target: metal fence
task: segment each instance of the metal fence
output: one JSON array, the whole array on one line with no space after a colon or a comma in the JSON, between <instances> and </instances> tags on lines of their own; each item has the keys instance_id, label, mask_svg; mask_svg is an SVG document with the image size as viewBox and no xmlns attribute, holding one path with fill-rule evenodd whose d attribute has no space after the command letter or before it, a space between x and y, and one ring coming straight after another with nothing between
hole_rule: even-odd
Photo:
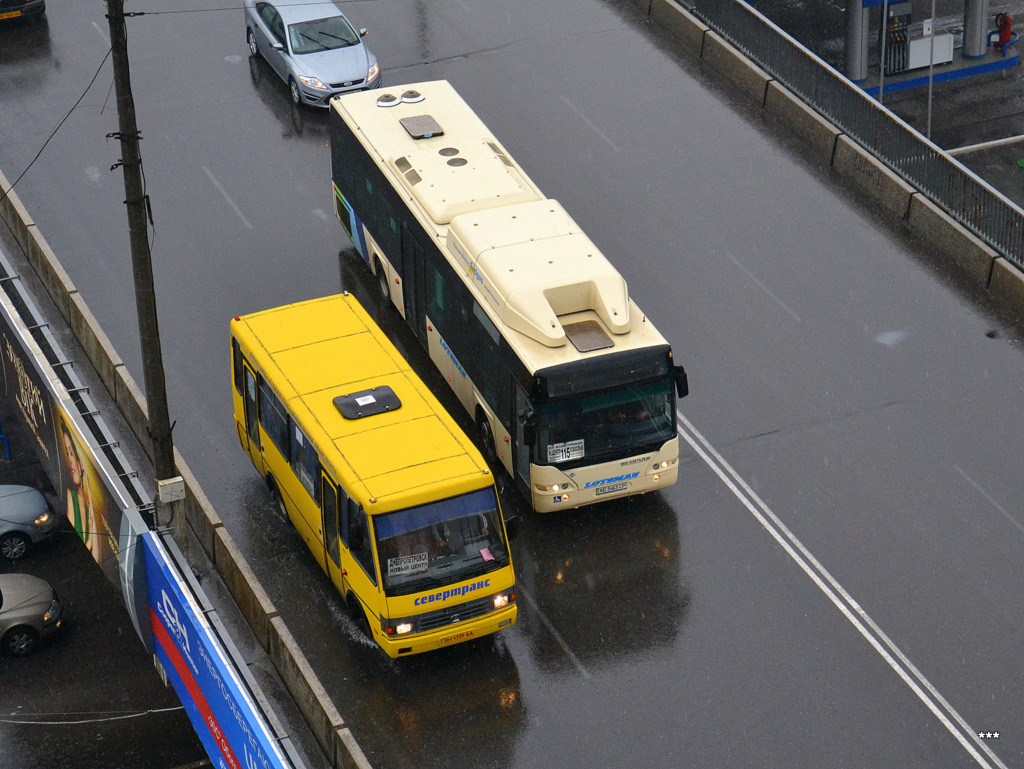
<instances>
[{"instance_id":1,"label":"metal fence","mask_svg":"<svg viewBox=\"0 0 1024 769\"><path fill-rule=\"evenodd\" d=\"M954 219L1019 268L1024 271L1024 211L998 191L865 93L840 73L751 7L737 0L684 0L680 3L787 88L813 107L841 130L945 211Z\"/></svg>"}]
</instances>

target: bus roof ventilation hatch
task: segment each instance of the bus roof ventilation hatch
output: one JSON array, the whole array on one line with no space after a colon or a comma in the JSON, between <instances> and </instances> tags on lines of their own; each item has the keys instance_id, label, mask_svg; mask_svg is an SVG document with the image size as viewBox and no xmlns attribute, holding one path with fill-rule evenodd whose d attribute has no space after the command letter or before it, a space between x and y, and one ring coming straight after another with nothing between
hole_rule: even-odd
<instances>
[{"instance_id":1,"label":"bus roof ventilation hatch","mask_svg":"<svg viewBox=\"0 0 1024 769\"><path fill-rule=\"evenodd\" d=\"M401 402L390 386L379 386L370 389L339 396L332 401L345 419L354 420L396 410L401 407Z\"/></svg>"},{"instance_id":2,"label":"bus roof ventilation hatch","mask_svg":"<svg viewBox=\"0 0 1024 769\"><path fill-rule=\"evenodd\" d=\"M399 121L411 137L415 140L432 138L444 135L444 130L431 115L419 115L402 118Z\"/></svg>"},{"instance_id":3,"label":"bus roof ventilation hatch","mask_svg":"<svg viewBox=\"0 0 1024 769\"><path fill-rule=\"evenodd\" d=\"M568 339L580 353L585 353L613 347L615 343L607 335L596 320L585 320L563 325L563 329Z\"/></svg>"}]
</instances>

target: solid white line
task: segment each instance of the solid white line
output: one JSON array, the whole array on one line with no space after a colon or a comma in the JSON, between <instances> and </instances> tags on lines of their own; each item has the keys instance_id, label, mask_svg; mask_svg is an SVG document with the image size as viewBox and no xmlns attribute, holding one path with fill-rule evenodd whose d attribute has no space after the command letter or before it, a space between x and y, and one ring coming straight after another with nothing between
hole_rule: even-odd
<instances>
[{"instance_id":1,"label":"solid white line","mask_svg":"<svg viewBox=\"0 0 1024 769\"><path fill-rule=\"evenodd\" d=\"M737 498L833 603L975 760L981 767L1007 769L1006 765L978 738L977 734L837 581L829 573L688 420L681 412L677 412L680 422L686 426L686 430L680 429L679 433L734 494ZM977 748L987 754L990 764ZM961 728L956 728L950 718Z\"/></svg>"},{"instance_id":2,"label":"solid white line","mask_svg":"<svg viewBox=\"0 0 1024 769\"><path fill-rule=\"evenodd\" d=\"M617 152L621 150L602 132L576 107L567 99L564 96L560 95L560 99L568 106L596 133Z\"/></svg>"},{"instance_id":3,"label":"solid white line","mask_svg":"<svg viewBox=\"0 0 1024 769\"><path fill-rule=\"evenodd\" d=\"M215 177L208 167L204 165L202 168L211 181L226 201L232 208L248 230L253 230L253 226L249 222Z\"/></svg>"},{"instance_id":4,"label":"solid white line","mask_svg":"<svg viewBox=\"0 0 1024 769\"><path fill-rule=\"evenodd\" d=\"M954 465L954 469L987 501L998 511L1012 523L1015 527L1024 533L1024 526L1019 522L988 494L958 466Z\"/></svg>"},{"instance_id":5,"label":"solid white line","mask_svg":"<svg viewBox=\"0 0 1024 769\"><path fill-rule=\"evenodd\" d=\"M581 674L584 679L590 679L591 675L572 651L568 645L554 626L549 620L529 593L520 584L516 584L516 594L524 597L527 601L537 612L542 622Z\"/></svg>"},{"instance_id":6,"label":"solid white line","mask_svg":"<svg viewBox=\"0 0 1024 769\"><path fill-rule=\"evenodd\" d=\"M729 259L741 270L769 296L797 321L801 321L800 317L784 303L764 284L759 280L742 264L730 254L726 254Z\"/></svg>"}]
</instances>

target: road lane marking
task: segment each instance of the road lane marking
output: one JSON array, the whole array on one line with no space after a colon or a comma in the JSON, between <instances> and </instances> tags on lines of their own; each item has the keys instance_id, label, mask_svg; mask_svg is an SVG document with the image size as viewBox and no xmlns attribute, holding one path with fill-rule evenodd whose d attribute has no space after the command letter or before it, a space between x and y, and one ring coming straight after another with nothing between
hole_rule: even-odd
<instances>
[{"instance_id":1,"label":"road lane marking","mask_svg":"<svg viewBox=\"0 0 1024 769\"><path fill-rule=\"evenodd\" d=\"M599 129L575 106L567 99L561 95L558 97L571 109L601 138L616 152L620 151L618 147Z\"/></svg>"},{"instance_id":2,"label":"road lane marking","mask_svg":"<svg viewBox=\"0 0 1024 769\"><path fill-rule=\"evenodd\" d=\"M540 617L541 621L576 667L584 679L590 679L591 675L576 656L560 634L543 612L530 594L523 588L521 584L516 584L516 593L526 599Z\"/></svg>"},{"instance_id":3,"label":"road lane marking","mask_svg":"<svg viewBox=\"0 0 1024 769\"><path fill-rule=\"evenodd\" d=\"M924 676L849 594L782 522L682 413L676 412L681 424L679 433L736 497L832 602L981 767L1004 769L1008 768L950 704Z\"/></svg>"},{"instance_id":4,"label":"road lane marking","mask_svg":"<svg viewBox=\"0 0 1024 769\"><path fill-rule=\"evenodd\" d=\"M208 177L225 200L235 212L247 229L253 230L253 227L242 213L238 207L227 193L208 167L204 165L202 168Z\"/></svg>"},{"instance_id":5,"label":"road lane marking","mask_svg":"<svg viewBox=\"0 0 1024 769\"><path fill-rule=\"evenodd\" d=\"M773 300L798 322L802 319L790 308L783 302L764 284L757 278L741 263L735 258L731 254L727 253L727 257Z\"/></svg>"},{"instance_id":6,"label":"road lane marking","mask_svg":"<svg viewBox=\"0 0 1024 769\"><path fill-rule=\"evenodd\" d=\"M954 469L987 501L999 512L1011 522L1020 531L1024 532L1024 526L1018 521L997 502L979 485L971 478L958 466L954 464Z\"/></svg>"}]
</instances>

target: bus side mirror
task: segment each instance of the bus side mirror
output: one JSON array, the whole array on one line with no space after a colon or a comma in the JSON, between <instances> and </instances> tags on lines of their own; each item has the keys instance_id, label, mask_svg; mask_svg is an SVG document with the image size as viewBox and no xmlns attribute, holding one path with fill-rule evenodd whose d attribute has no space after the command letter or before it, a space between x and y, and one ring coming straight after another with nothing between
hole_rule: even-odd
<instances>
[{"instance_id":1,"label":"bus side mirror","mask_svg":"<svg viewBox=\"0 0 1024 769\"><path fill-rule=\"evenodd\" d=\"M522 442L526 445L534 445L537 441L537 415L532 410L519 414L519 420L522 424Z\"/></svg>"},{"instance_id":2,"label":"bus side mirror","mask_svg":"<svg viewBox=\"0 0 1024 769\"><path fill-rule=\"evenodd\" d=\"M679 365L674 367L673 372L677 395L680 399L688 395L688 382L687 375L683 366Z\"/></svg>"},{"instance_id":3,"label":"bus side mirror","mask_svg":"<svg viewBox=\"0 0 1024 769\"><path fill-rule=\"evenodd\" d=\"M505 528L507 537L510 542L515 540L518 537L520 517L516 515L505 519Z\"/></svg>"}]
</instances>

